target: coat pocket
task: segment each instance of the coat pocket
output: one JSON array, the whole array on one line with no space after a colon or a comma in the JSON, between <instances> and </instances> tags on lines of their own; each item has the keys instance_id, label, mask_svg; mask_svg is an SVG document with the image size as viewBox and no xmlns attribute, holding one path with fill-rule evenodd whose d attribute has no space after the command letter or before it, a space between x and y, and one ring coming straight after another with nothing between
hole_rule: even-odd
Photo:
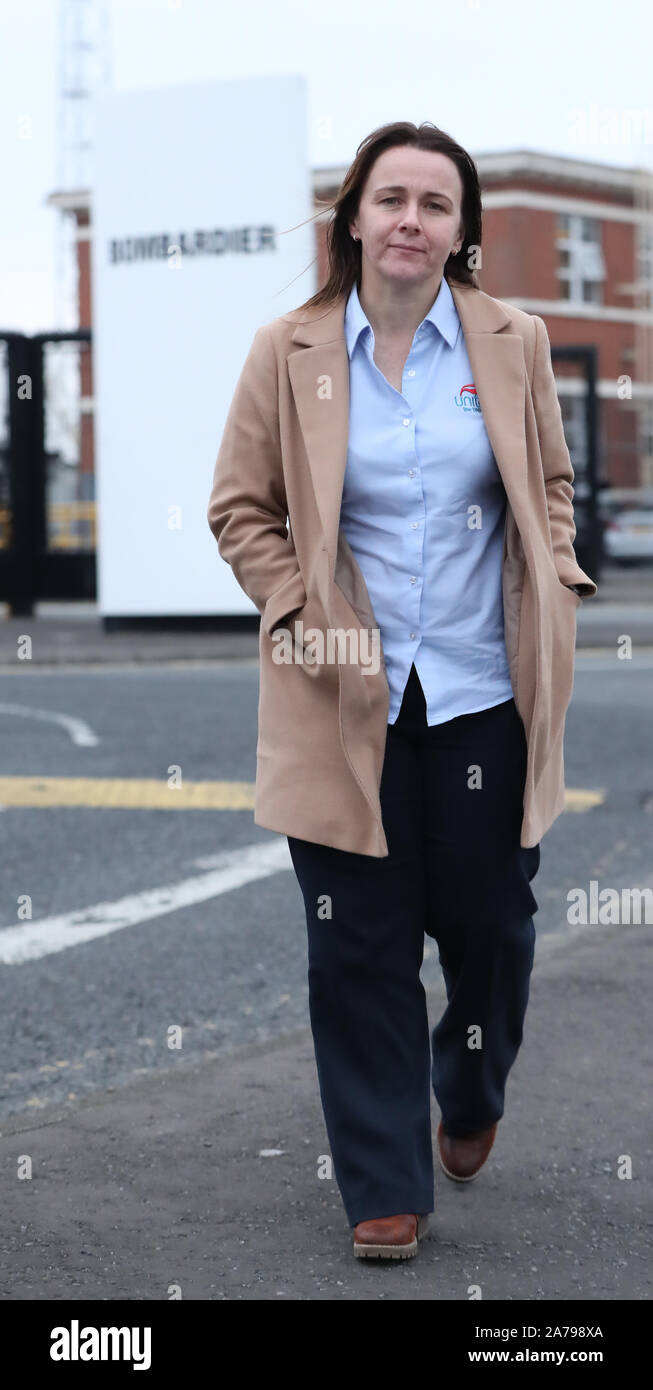
<instances>
[{"instance_id":1,"label":"coat pocket","mask_svg":"<svg viewBox=\"0 0 653 1390\"><path fill-rule=\"evenodd\" d=\"M272 630L290 616L297 613L307 602L307 596L301 572L298 568L268 599L265 605L261 621L264 629L268 636L272 635Z\"/></svg>"},{"instance_id":2,"label":"coat pocket","mask_svg":"<svg viewBox=\"0 0 653 1390\"><path fill-rule=\"evenodd\" d=\"M575 592L570 586L566 585L563 581L559 581L561 586L567 594L571 595L575 603L576 608L580 606L582 602L582 597Z\"/></svg>"}]
</instances>

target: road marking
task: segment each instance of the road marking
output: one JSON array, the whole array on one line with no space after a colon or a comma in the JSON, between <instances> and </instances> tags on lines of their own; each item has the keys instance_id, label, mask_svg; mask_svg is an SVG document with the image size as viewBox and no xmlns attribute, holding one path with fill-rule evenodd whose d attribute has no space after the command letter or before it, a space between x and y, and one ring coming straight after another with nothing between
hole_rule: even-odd
<instances>
[{"instance_id":1,"label":"road marking","mask_svg":"<svg viewBox=\"0 0 653 1390\"><path fill-rule=\"evenodd\" d=\"M80 719L47 710L9 703L0 703L0 714L7 714L39 719L59 724L68 732L73 743L77 746L89 747L98 745L100 740L87 723Z\"/></svg>"},{"instance_id":2,"label":"road marking","mask_svg":"<svg viewBox=\"0 0 653 1390\"><path fill-rule=\"evenodd\" d=\"M13 965L40 958L213 898L251 882L293 868L286 838L280 837L268 842L251 845L219 856L219 866L207 873L124 897L112 902L102 902L81 910L0 929L0 964Z\"/></svg>"},{"instance_id":3,"label":"road marking","mask_svg":"<svg viewBox=\"0 0 653 1390\"><path fill-rule=\"evenodd\" d=\"M634 643L631 658L620 658L615 651L611 653L605 648L583 648L576 651L575 666L577 674L593 671L600 671L618 675L632 676L637 673L653 670L653 649L643 648Z\"/></svg>"},{"instance_id":4,"label":"road marking","mask_svg":"<svg viewBox=\"0 0 653 1390\"><path fill-rule=\"evenodd\" d=\"M163 779L32 777L9 776L0 778L0 807L16 806L37 808L78 807L113 809L220 810L253 810L255 803L255 783L240 781L185 781L180 785L170 785ZM605 789L566 788L564 811L583 812L605 801Z\"/></svg>"},{"instance_id":5,"label":"road marking","mask_svg":"<svg viewBox=\"0 0 653 1390\"><path fill-rule=\"evenodd\" d=\"M124 809L207 810L234 810L254 808L255 783L234 781L183 781L181 785L170 785L166 779L34 777L0 776L0 805L28 807L87 807Z\"/></svg>"},{"instance_id":6,"label":"road marking","mask_svg":"<svg viewBox=\"0 0 653 1390\"><path fill-rule=\"evenodd\" d=\"M595 806L603 804L605 800L605 789L583 789L565 788L564 812L585 812Z\"/></svg>"}]
</instances>

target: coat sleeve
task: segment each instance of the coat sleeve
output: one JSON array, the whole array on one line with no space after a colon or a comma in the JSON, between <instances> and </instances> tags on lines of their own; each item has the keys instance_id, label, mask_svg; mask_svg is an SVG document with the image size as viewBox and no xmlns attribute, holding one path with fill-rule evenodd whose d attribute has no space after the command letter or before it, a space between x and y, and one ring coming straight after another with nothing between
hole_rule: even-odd
<instances>
[{"instance_id":1,"label":"coat sleeve","mask_svg":"<svg viewBox=\"0 0 653 1390\"><path fill-rule=\"evenodd\" d=\"M257 330L240 374L226 420L215 467L207 514L208 524L217 542L220 556L230 565L238 583L260 612L266 632L304 605L306 594L295 551L287 526L287 507L279 427L277 362L267 325Z\"/></svg>"},{"instance_id":2,"label":"coat sleeve","mask_svg":"<svg viewBox=\"0 0 653 1390\"><path fill-rule=\"evenodd\" d=\"M556 567L561 582L570 587L577 587L580 597L592 597L597 591L597 585L578 565L573 545L576 530L573 513L573 470L565 436L553 369L547 328L541 317L534 315L535 329L535 348L532 387L532 395L543 467L548 512Z\"/></svg>"}]
</instances>

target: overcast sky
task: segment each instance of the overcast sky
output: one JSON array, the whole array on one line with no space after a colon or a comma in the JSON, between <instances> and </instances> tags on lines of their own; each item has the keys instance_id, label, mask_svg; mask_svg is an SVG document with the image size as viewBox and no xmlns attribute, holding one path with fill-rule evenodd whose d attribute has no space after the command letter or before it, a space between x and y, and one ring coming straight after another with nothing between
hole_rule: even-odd
<instances>
[{"instance_id":1,"label":"overcast sky","mask_svg":"<svg viewBox=\"0 0 653 1390\"><path fill-rule=\"evenodd\" d=\"M115 90L264 74L304 74L308 84L309 156L313 167L350 163L359 142L377 125L397 119L429 120L448 131L473 154L525 148L653 169L653 8L649 0L462 0L330 0L322 5L303 0L112 0L108 5L112 83ZM0 232L0 328L32 332L56 326L56 210L45 206L46 196L57 187L57 64L59 0L0 0L0 150L4 203Z\"/></svg>"}]
</instances>

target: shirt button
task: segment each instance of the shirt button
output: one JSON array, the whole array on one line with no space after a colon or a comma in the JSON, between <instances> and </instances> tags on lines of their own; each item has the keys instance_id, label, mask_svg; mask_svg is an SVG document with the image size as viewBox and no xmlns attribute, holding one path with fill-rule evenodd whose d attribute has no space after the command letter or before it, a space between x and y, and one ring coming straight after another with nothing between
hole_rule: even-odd
<instances>
[{"instance_id":1,"label":"shirt button","mask_svg":"<svg viewBox=\"0 0 653 1390\"><path fill-rule=\"evenodd\" d=\"M409 469L408 472L408 476L411 477L415 476L416 469Z\"/></svg>"},{"instance_id":2,"label":"shirt button","mask_svg":"<svg viewBox=\"0 0 653 1390\"><path fill-rule=\"evenodd\" d=\"M410 378L415 376L415 369L409 369L407 374Z\"/></svg>"},{"instance_id":3,"label":"shirt button","mask_svg":"<svg viewBox=\"0 0 653 1390\"><path fill-rule=\"evenodd\" d=\"M414 639L416 634L413 632L412 632L409 634L411 639Z\"/></svg>"},{"instance_id":4,"label":"shirt button","mask_svg":"<svg viewBox=\"0 0 653 1390\"><path fill-rule=\"evenodd\" d=\"M419 524L420 523L414 522L412 523L411 524L411 529L417 529Z\"/></svg>"},{"instance_id":5,"label":"shirt button","mask_svg":"<svg viewBox=\"0 0 653 1390\"><path fill-rule=\"evenodd\" d=\"M411 419L407 417L402 420L402 424L405 426L409 426L411 423Z\"/></svg>"},{"instance_id":6,"label":"shirt button","mask_svg":"<svg viewBox=\"0 0 653 1390\"><path fill-rule=\"evenodd\" d=\"M410 576L410 583L414 585L417 581L416 576Z\"/></svg>"}]
</instances>

